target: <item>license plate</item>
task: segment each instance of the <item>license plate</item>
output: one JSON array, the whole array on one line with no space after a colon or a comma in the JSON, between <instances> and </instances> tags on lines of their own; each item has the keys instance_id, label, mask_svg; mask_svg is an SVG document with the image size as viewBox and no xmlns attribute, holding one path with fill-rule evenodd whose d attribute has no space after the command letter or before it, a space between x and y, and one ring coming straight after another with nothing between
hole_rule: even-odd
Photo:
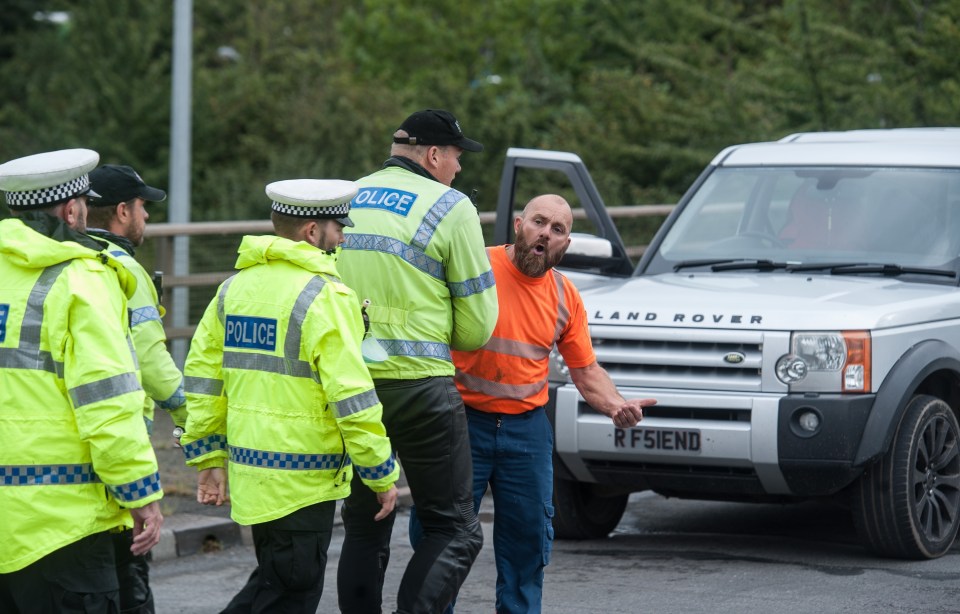
<instances>
[{"instance_id":1,"label":"license plate","mask_svg":"<svg viewBox=\"0 0 960 614\"><path fill-rule=\"evenodd\" d=\"M699 454L701 450L701 434L699 429L630 428L626 429L615 428L614 439L615 448L638 449Z\"/></svg>"}]
</instances>

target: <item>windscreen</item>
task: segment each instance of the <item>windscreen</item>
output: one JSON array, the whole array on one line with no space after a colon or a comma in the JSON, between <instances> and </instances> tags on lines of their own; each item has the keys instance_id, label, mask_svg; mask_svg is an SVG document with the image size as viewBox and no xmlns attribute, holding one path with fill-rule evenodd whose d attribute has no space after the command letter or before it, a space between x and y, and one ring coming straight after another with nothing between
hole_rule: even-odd
<instances>
[{"instance_id":1,"label":"windscreen","mask_svg":"<svg viewBox=\"0 0 960 614\"><path fill-rule=\"evenodd\" d=\"M854 263L893 263L903 266L950 266L960 251L960 174L957 170L889 168L796 168L779 167L773 168L720 168L701 184L669 229L646 273L656 273L673 270L678 263L701 260L760 259L790 263L845 262Z\"/></svg>"}]
</instances>

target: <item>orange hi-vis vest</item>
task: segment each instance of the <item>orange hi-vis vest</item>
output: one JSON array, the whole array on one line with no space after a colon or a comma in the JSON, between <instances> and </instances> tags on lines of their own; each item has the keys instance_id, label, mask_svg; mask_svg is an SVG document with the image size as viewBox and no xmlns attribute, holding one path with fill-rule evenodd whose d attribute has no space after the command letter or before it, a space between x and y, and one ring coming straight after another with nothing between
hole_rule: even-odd
<instances>
[{"instance_id":1,"label":"orange hi-vis vest","mask_svg":"<svg viewBox=\"0 0 960 614\"><path fill-rule=\"evenodd\" d=\"M570 281L555 268L539 278L527 276L518 270L506 252L506 245L487 248L497 287L499 317L491 338L481 349L468 352L453 351L452 355L456 369L455 382L466 406L488 412L510 414L519 414L545 404L548 398L549 354L555 343L569 368L587 367L596 360L589 334L587 316L579 293Z\"/></svg>"}]
</instances>

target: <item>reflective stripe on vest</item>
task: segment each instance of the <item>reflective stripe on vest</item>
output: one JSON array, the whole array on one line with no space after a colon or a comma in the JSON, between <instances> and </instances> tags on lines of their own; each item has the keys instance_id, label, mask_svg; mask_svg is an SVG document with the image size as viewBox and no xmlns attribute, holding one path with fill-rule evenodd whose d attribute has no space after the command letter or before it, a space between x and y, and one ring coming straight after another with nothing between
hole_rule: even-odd
<instances>
[{"instance_id":1,"label":"reflective stripe on vest","mask_svg":"<svg viewBox=\"0 0 960 614\"><path fill-rule=\"evenodd\" d=\"M67 390L76 409L80 407L140 390L141 386L135 373L129 372L78 386Z\"/></svg>"},{"instance_id":2,"label":"reflective stripe on vest","mask_svg":"<svg viewBox=\"0 0 960 614\"><path fill-rule=\"evenodd\" d=\"M0 484L7 486L38 485L62 485L96 483L101 481L94 471L91 463L83 464L53 465L14 465L0 466Z\"/></svg>"},{"instance_id":3,"label":"reflective stripe on vest","mask_svg":"<svg viewBox=\"0 0 960 614\"><path fill-rule=\"evenodd\" d=\"M394 471L395 465L395 458L393 454L384 462L374 467L366 467L358 465L354 465L354 469L361 478L370 481L377 480L388 476Z\"/></svg>"},{"instance_id":4,"label":"reflective stripe on vest","mask_svg":"<svg viewBox=\"0 0 960 614\"><path fill-rule=\"evenodd\" d=\"M449 346L446 343L425 341L398 340L394 339L379 339L381 345L390 356L404 356L421 357L441 359L452 362Z\"/></svg>"},{"instance_id":5,"label":"reflective stripe on vest","mask_svg":"<svg viewBox=\"0 0 960 614\"><path fill-rule=\"evenodd\" d=\"M161 317L158 308L151 306L130 310L130 326L134 327L147 322L154 321L161 321Z\"/></svg>"},{"instance_id":6,"label":"reflective stripe on vest","mask_svg":"<svg viewBox=\"0 0 960 614\"><path fill-rule=\"evenodd\" d=\"M552 349L569 320L569 311L565 303L563 288L563 277L558 271L553 270L558 296L558 310L553 339L550 347L543 347L515 340L493 337L481 348L490 352L538 361L547 360ZM513 385L485 379L458 369L454 380L470 390L492 397L522 400L538 394L548 382L548 377L534 383Z\"/></svg>"},{"instance_id":7,"label":"reflective stripe on vest","mask_svg":"<svg viewBox=\"0 0 960 614\"><path fill-rule=\"evenodd\" d=\"M41 334L43 319L43 305L50 290L59 276L71 261L66 261L44 269L29 294L21 326L19 346L15 348L0 348L0 368L41 370L62 376L63 364L54 361L51 353L40 349Z\"/></svg>"},{"instance_id":8,"label":"reflective stripe on vest","mask_svg":"<svg viewBox=\"0 0 960 614\"><path fill-rule=\"evenodd\" d=\"M210 396L221 396L223 389L223 381L219 379L197 377L193 376L184 376L183 381L184 390L189 393L194 394L200 394Z\"/></svg>"},{"instance_id":9,"label":"reflective stripe on vest","mask_svg":"<svg viewBox=\"0 0 960 614\"><path fill-rule=\"evenodd\" d=\"M225 450L227 447L225 435L214 434L187 444L183 445L183 451L186 459L188 460L214 451Z\"/></svg>"},{"instance_id":10,"label":"reflective stripe on vest","mask_svg":"<svg viewBox=\"0 0 960 614\"><path fill-rule=\"evenodd\" d=\"M349 458L341 454L303 454L268 451L229 446L229 453L230 461L239 464L275 469L298 470L338 470L343 464L345 460L349 464Z\"/></svg>"},{"instance_id":11,"label":"reflective stripe on vest","mask_svg":"<svg viewBox=\"0 0 960 614\"><path fill-rule=\"evenodd\" d=\"M0 466L0 485L9 486L62 485L100 483L101 480L94 471L91 463L66 465L26 465ZM161 487L159 473L155 473L130 483L119 485L106 485L107 490L118 500L124 502L136 501L160 491Z\"/></svg>"},{"instance_id":12,"label":"reflective stripe on vest","mask_svg":"<svg viewBox=\"0 0 960 614\"><path fill-rule=\"evenodd\" d=\"M373 407L379 403L378 397L374 389L370 389L339 401L330 403L337 417L342 418Z\"/></svg>"},{"instance_id":13,"label":"reflective stripe on vest","mask_svg":"<svg viewBox=\"0 0 960 614\"><path fill-rule=\"evenodd\" d=\"M159 474L155 472L154 474L129 483L115 486L111 485L106 485L107 489L118 501L125 502L130 502L139 500L162 490Z\"/></svg>"},{"instance_id":14,"label":"reflective stripe on vest","mask_svg":"<svg viewBox=\"0 0 960 614\"><path fill-rule=\"evenodd\" d=\"M161 401L157 401L157 404L163 409L168 411L176 409L182 406L186 402L183 377L176 390L166 399ZM222 381L221 383L221 389L222 387Z\"/></svg>"},{"instance_id":15,"label":"reflective stripe on vest","mask_svg":"<svg viewBox=\"0 0 960 614\"><path fill-rule=\"evenodd\" d=\"M447 284L451 297L464 297L479 293L495 285L493 274L489 271L477 277L459 282L447 282L444 264L426 254L426 250L437 228L444 218L465 196L457 190L450 189L439 197L423 217L419 226L408 244L395 238L380 235L359 233L346 234L343 249L351 249L380 252L396 256L427 275Z\"/></svg>"}]
</instances>

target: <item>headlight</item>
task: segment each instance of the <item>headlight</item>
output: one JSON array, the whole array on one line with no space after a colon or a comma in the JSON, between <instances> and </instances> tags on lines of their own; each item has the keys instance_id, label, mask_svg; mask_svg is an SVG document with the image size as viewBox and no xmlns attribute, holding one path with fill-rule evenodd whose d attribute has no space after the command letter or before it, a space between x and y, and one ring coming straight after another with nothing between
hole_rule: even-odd
<instances>
[{"instance_id":1,"label":"headlight","mask_svg":"<svg viewBox=\"0 0 960 614\"><path fill-rule=\"evenodd\" d=\"M838 332L810 332L794 333L791 337L791 352L779 359L775 366L778 379L789 386L791 392L869 392L871 384L871 337L868 331L842 331Z\"/></svg>"}]
</instances>

